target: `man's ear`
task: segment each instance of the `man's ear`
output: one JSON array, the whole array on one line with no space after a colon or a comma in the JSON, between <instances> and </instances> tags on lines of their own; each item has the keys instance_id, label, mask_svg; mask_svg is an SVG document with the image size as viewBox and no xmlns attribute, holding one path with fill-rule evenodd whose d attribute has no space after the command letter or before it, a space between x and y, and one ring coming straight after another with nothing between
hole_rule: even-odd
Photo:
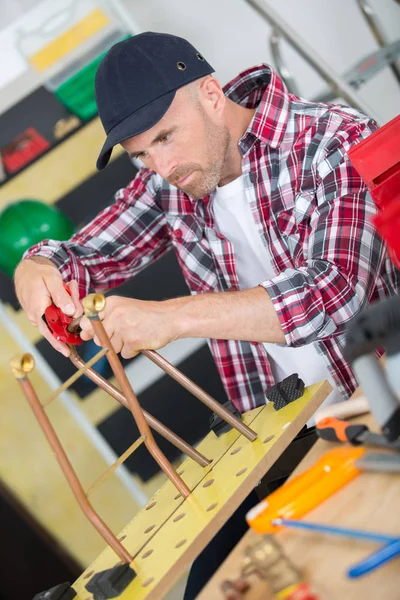
<instances>
[{"instance_id":1,"label":"man's ear","mask_svg":"<svg viewBox=\"0 0 400 600\"><path fill-rule=\"evenodd\" d=\"M219 82L216 78L211 75L204 78L199 87L199 98L204 108L211 113L221 113L226 103L226 98Z\"/></svg>"}]
</instances>

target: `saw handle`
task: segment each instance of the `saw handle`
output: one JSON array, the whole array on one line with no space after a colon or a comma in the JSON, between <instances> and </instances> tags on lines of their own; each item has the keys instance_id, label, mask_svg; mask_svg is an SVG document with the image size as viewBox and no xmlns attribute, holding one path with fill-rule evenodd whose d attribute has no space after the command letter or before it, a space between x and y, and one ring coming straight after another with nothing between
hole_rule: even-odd
<instances>
[{"instance_id":1,"label":"saw handle","mask_svg":"<svg viewBox=\"0 0 400 600\"><path fill-rule=\"evenodd\" d=\"M350 424L342 420L332 417L327 417L317 422L316 426L316 430L319 437L327 441L336 442L348 442L353 445L359 445L363 442L359 438L361 434L368 431L368 427L366 425L358 424Z\"/></svg>"}]
</instances>

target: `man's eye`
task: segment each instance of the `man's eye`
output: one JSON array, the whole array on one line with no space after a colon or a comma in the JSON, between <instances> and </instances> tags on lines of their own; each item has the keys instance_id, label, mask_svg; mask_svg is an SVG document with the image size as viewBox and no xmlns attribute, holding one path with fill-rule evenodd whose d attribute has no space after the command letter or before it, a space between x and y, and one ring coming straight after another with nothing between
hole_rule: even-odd
<instances>
[{"instance_id":1,"label":"man's eye","mask_svg":"<svg viewBox=\"0 0 400 600\"><path fill-rule=\"evenodd\" d=\"M163 135L160 139L160 142L165 142L169 140L170 136L169 132L168 134Z\"/></svg>"}]
</instances>

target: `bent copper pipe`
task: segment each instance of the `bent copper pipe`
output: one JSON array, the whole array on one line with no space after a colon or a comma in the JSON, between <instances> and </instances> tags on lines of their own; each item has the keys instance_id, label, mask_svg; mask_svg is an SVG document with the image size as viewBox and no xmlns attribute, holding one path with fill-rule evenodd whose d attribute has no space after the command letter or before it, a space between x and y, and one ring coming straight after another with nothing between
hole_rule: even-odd
<instances>
[{"instance_id":1,"label":"bent copper pipe","mask_svg":"<svg viewBox=\"0 0 400 600\"><path fill-rule=\"evenodd\" d=\"M190 490L161 451L156 443L145 418L142 409L126 375L123 367L116 353L113 348L110 340L98 315L105 308L105 297L101 294L91 294L84 298L82 303L85 311L86 316L90 319L94 332L103 348L108 348L107 357L108 361L126 399L130 410L138 427L140 434L147 437L144 443L153 457L184 498L190 497Z\"/></svg>"},{"instance_id":2,"label":"bent copper pipe","mask_svg":"<svg viewBox=\"0 0 400 600\"><path fill-rule=\"evenodd\" d=\"M225 421L251 441L253 441L257 438L257 434L218 402L204 390L185 375L154 350L142 350L141 353L150 359L164 371L207 406Z\"/></svg>"},{"instance_id":3,"label":"bent copper pipe","mask_svg":"<svg viewBox=\"0 0 400 600\"><path fill-rule=\"evenodd\" d=\"M34 414L42 429L52 449L72 491L80 507L87 518L124 563L131 563L134 559L96 512L88 500L79 480L54 430L50 421L41 405L38 397L26 373L22 375L15 375L32 409Z\"/></svg>"},{"instance_id":4,"label":"bent copper pipe","mask_svg":"<svg viewBox=\"0 0 400 600\"><path fill-rule=\"evenodd\" d=\"M182 452L197 462L200 466L205 467L213 462L205 457L157 419L142 408L146 420L150 427L156 431L162 436L176 447ZM85 374L97 385L115 399L126 408L129 409L127 401L121 391L103 377L92 368L87 368ZM71 353L69 358L78 369L85 367L85 362L79 354L74 346L70 346Z\"/></svg>"}]
</instances>

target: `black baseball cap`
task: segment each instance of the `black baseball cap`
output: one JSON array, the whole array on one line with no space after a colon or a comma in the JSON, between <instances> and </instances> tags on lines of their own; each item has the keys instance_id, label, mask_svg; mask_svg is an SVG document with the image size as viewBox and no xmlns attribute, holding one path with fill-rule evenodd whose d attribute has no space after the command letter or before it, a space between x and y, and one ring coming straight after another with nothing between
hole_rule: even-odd
<instances>
[{"instance_id":1,"label":"black baseball cap","mask_svg":"<svg viewBox=\"0 0 400 600\"><path fill-rule=\"evenodd\" d=\"M98 112L107 136L96 163L97 169L101 170L107 165L114 146L124 140L144 132L153 126L165 115L175 96L176 90L215 71L195 48L183 38L163 33L145 32L118 43L111 47L100 63L96 73L95 88Z\"/></svg>"}]
</instances>

